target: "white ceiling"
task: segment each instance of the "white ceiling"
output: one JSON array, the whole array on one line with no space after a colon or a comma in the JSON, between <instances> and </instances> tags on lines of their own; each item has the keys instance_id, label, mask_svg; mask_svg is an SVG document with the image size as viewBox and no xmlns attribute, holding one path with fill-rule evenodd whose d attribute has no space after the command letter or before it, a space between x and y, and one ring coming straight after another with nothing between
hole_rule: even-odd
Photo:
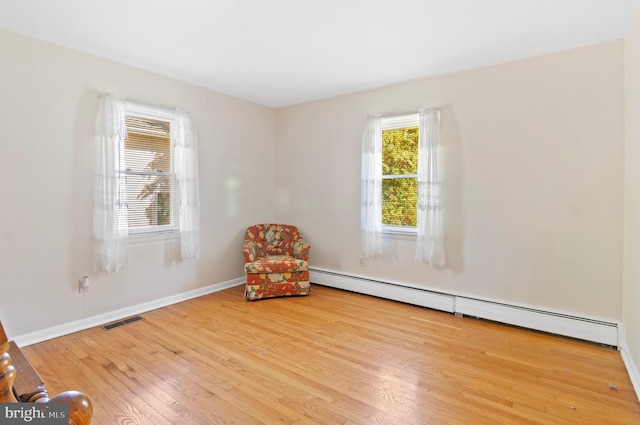
<instances>
[{"instance_id":1,"label":"white ceiling","mask_svg":"<svg viewBox=\"0 0 640 425\"><path fill-rule=\"evenodd\" d=\"M0 0L0 27L9 30L128 64L271 107L280 107L436 75L623 38L640 4L637 0Z\"/></svg>"}]
</instances>

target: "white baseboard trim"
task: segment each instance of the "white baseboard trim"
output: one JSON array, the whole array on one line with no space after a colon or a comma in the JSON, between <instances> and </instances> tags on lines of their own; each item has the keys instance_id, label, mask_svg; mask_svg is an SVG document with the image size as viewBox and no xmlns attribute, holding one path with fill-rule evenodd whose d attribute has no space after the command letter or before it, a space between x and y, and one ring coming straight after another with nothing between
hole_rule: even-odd
<instances>
[{"instance_id":1,"label":"white baseboard trim","mask_svg":"<svg viewBox=\"0 0 640 425\"><path fill-rule=\"evenodd\" d=\"M628 373L637 397L640 402L640 375L637 368L626 347L622 346L619 347L620 353Z\"/></svg>"},{"instance_id":2,"label":"white baseboard trim","mask_svg":"<svg viewBox=\"0 0 640 425\"><path fill-rule=\"evenodd\" d=\"M12 338L18 346L22 347L76 332L122 319L127 317L170 305L240 285L245 284L245 278L241 277L227 281L218 283L170 296L128 307L98 315L33 332L17 336Z\"/></svg>"},{"instance_id":3,"label":"white baseboard trim","mask_svg":"<svg viewBox=\"0 0 640 425\"><path fill-rule=\"evenodd\" d=\"M632 356L631 355L626 346L626 338L625 334L624 325L621 323L619 326L620 333L619 334L619 344L618 348L621 354L622 359L631 381L638 401L640 401L640 374Z\"/></svg>"},{"instance_id":4,"label":"white baseboard trim","mask_svg":"<svg viewBox=\"0 0 640 425\"><path fill-rule=\"evenodd\" d=\"M426 307L452 313L457 313L495 321L503 323L618 347L618 323L522 305L516 305L500 301L483 299L435 291L403 283L377 280L361 276L349 275L321 268L310 268L310 281L317 284L351 291Z\"/></svg>"}]
</instances>

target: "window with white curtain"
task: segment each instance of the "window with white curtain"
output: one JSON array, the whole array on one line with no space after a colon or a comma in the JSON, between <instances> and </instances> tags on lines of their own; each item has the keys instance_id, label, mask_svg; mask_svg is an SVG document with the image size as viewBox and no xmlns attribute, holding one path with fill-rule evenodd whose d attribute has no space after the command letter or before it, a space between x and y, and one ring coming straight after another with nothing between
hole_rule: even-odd
<instances>
[{"instance_id":1,"label":"window with white curtain","mask_svg":"<svg viewBox=\"0 0 640 425\"><path fill-rule=\"evenodd\" d=\"M96 125L96 140L98 152L96 156L94 208L94 268L98 271L109 272L121 270L127 263L129 238L134 237L142 240L160 235L179 235L181 242L181 255L183 259L199 257L199 191L197 157L197 142L190 115L187 111L161 108L126 101L113 95L102 95Z\"/></svg>"},{"instance_id":2,"label":"window with white curtain","mask_svg":"<svg viewBox=\"0 0 640 425\"><path fill-rule=\"evenodd\" d=\"M381 118L382 162L382 233L396 233L415 234L417 229L418 173L419 114L414 114Z\"/></svg>"},{"instance_id":3,"label":"window with white curtain","mask_svg":"<svg viewBox=\"0 0 640 425\"><path fill-rule=\"evenodd\" d=\"M442 168L440 108L430 108L419 113L395 116L368 116L363 136L361 174L361 248L363 257L374 257L382 254L381 233L416 234L416 260L434 266L445 265L442 190L443 177Z\"/></svg>"}]
</instances>

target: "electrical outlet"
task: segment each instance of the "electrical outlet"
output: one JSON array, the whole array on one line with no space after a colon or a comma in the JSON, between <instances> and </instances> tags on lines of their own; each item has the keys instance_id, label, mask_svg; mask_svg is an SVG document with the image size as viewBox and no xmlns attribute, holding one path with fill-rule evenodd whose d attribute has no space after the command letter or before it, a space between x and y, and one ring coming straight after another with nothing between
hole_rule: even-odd
<instances>
[{"instance_id":1,"label":"electrical outlet","mask_svg":"<svg viewBox=\"0 0 640 425\"><path fill-rule=\"evenodd\" d=\"M88 276L83 276L79 281L79 293L84 293L89 291L90 282Z\"/></svg>"}]
</instances>

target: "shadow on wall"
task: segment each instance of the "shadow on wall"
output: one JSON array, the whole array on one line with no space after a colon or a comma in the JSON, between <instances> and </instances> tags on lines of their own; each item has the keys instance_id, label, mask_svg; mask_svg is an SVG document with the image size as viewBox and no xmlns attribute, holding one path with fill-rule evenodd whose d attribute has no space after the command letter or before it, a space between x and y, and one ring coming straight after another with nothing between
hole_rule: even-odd
<instances>
[{"instance_id":1,"label":"shadow on wall","mask_svg":"<svg viewBox=\"0 0 640 425\"><path fill-rule=\"evenodd\" d=\"M98 109L100 93L94 90L85 90L78 102L74 116L72 146L71 152L73 156L68 163L73 164L72 170L71 191L74 195L70 201L70 225L71 236L68 240L69 244L67 248L69 263L67 269L71 275L67 280L71 290L77 293L78 287L77 281L83 276L93 274L93 221L94 173L96 149L94 140L95 132L95 125Z\"/></svg>"},{"instance_id":2,"label":"shadow on wall","mask_svg":"<svg viewBox=\"0 0 640 425\"><path fill-rule=\"evenodd\" d=\"M444 202L445 214L444 218L445 224L445 247L446 263L445 267L457 274L464 272L463 245L462 236L464 232L464 217L465 209L463 204L464 176L464 165L462 143L458 129L459 128L452 104L440 105L442 113L442 139L444 156L443 160L444 174Z\"/></svg>"}]
</instances>

